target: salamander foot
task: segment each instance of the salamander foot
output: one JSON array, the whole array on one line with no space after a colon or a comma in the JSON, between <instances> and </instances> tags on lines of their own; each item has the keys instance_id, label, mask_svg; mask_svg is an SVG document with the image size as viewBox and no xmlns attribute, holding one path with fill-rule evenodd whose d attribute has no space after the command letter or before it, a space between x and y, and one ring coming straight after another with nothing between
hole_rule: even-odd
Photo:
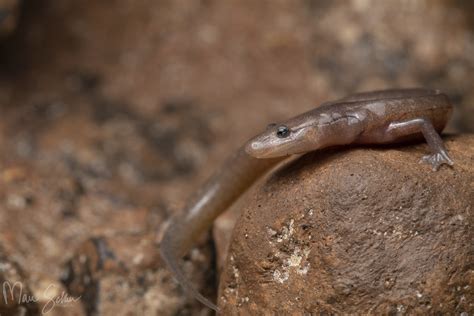
<instances>
[{"instance_id":1,"label":"salamander foot","mask_svg":"<svg viewBox=\"0 0 474 316\"><path fill-rule=\"evenodd\" d=\"M453 162L445 151L441 151L430 155L423 156L421 160L420 159L420 163L426 163L431 164L432 168L433 171L437 171L443 163L451 166L454 164Z\"/></svg>"}]
</instances>

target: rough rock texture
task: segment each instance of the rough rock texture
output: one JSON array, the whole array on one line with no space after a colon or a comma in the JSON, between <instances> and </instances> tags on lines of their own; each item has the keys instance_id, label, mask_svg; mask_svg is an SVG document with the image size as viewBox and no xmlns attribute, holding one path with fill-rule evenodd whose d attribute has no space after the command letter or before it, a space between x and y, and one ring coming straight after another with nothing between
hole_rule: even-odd
<instances>
[{"instance_id":1,"label":"rough rock texture","mask_svg":"<svg viewBox=\"0 0 474 316\"><path fill-rule=\"evenodd\" d=\"M429 166L418 163L419 159L428 150L426 145L379 148L336 149L308 155L284 167L274 174L259 188L248 202L234 232L226 267L221 280L219 304L226 315L262 315L271 313L298 315L307 315L311 312L337 314L457 314L474 312L474 207L474 135L448 137L445 141L455 162L454 168L444 167L438 172L432 172Z\"/></svg>"}]
</instances>

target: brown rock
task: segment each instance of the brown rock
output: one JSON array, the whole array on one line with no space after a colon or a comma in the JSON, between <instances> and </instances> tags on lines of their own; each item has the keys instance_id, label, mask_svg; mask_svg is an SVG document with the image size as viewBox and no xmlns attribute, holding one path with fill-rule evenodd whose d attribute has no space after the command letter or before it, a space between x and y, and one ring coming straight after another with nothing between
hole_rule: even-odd
<instances>
[{"instance_id":1,"label":"brown rock","mask_svg":"<svg viewBox=\"0 0 474 316\"><path fill-rule=\"evenodd\" d=\"M393 314L472 313L474 309L474 251L473 247L474 161L474 135L447 138L446 144L455 162L454 168L444 167L435 173L426 165L418 163L420 157L428 150L425 144L387 148L334 149L306 155L282 168L261 185L247 204L234 232L220 286L219 303L225 315L261 315L271 313L294 315L306 315L312 312L336 314Z\"/></svg>"}]
</instances>

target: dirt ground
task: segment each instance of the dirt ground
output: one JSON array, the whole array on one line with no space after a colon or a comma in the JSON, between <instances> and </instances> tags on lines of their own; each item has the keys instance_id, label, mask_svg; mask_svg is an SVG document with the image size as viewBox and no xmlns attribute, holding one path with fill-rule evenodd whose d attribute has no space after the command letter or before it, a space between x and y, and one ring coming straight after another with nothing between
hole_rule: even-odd
<instances>
[{"instance_id":1,"label":"dirt ground","mask_svg":"<svg viewBox=\"0 0 474 316\"><path fill-rule=\"evenodd\" d=\"M187 299L158 259L157 246L166 220L182 206L185 200L232 150L269 123L292 116L325 101L356 91L396 87L419 86L443 89L458 109L448 128L449 132L474 132L474 9L471 1L378 1L374 0L322 1L185 0L139 1L124 0L82 1L0 1L0 246L5 262L19 270L23 281L39 300L30 310L46 305L45 291L51 285L82 299L53 309L59 314L84 315L138 314L181 315L207 315L208 311L192 299ZM214 296L217 288L212 241L203 237L201 245L186 258L185 270L206 295ZM21 309L28 304L6 305L7 310Z\"/></svg>"}]
</instances>

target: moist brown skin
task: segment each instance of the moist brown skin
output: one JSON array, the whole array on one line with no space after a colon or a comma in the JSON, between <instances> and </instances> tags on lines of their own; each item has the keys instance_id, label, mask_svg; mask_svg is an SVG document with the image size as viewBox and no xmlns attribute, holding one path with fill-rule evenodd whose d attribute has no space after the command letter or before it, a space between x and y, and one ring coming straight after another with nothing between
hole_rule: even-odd
<instances>
[{"instance_id":1,"label":"moist brown skin","mask_svg":"<svg viewBox=\"0 0 474 316\"><path fill-rule=\"evenodd\" d=\"M422 161L431 164L433 170L437 170L443 164L453 165L438 133L442 131L451 116L452 107L447 96L437 90L421 89L399 89L397 90L385 90L355 94L333 102L328 102L315 109L295 117L280 124L271 124L266 131L252 139L243 147L239 149L215 175L211 177L189 202L180 217L173 218L165 233L160 246L161 255L168 267L185 290L207 306L217 311L217 306L199 293L188 281L179 265L179 260L193 245L198 236L209 229L215 218L224 211L260 177L289 155L300 154L336 145L355 144L381 144L399 142L419 138L422 134L433 153L423 157Z\"/></svg>"}]
</instances>

